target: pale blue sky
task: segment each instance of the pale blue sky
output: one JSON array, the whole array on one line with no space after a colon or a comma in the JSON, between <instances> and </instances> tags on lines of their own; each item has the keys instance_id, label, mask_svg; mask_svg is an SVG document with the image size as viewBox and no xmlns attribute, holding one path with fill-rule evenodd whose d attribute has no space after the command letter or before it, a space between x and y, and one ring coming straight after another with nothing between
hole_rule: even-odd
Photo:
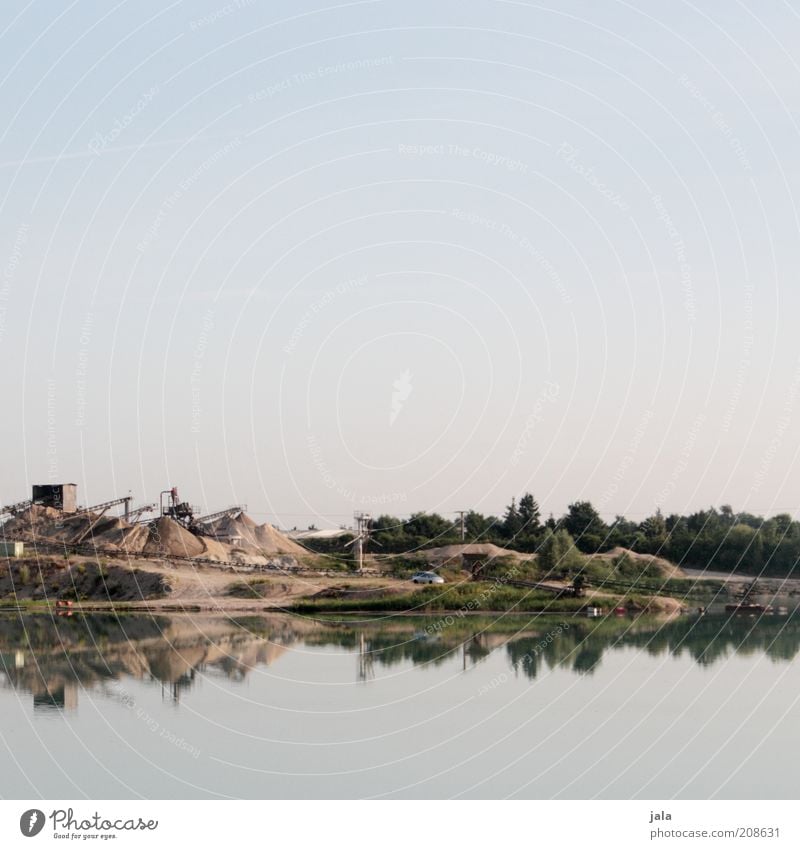
<instances>
[{"instance_id":1,"label":"pale blue sky","mask_svg":"<svg viewBox=\"0 0 800 849\"><path fill-rule=\"evenodd\" d=\"M797 170L800 14L787 3L507 2L211 2L187 3L4 3L0 25L0 99L4 116L0 162L0 353L4 359L2 435L8 451L0 498L22 498L33 481L76 480L88 502L128 491L148 500L170 484L209 510L236 501L283 525L338 524L357 510L501 510L511 496L530 488L546 512L560 513L575 498L591 498L606 515L690 510L721 503L765 513L800 508L796 438L800 409Z\"/></svg>"}]
</instances>

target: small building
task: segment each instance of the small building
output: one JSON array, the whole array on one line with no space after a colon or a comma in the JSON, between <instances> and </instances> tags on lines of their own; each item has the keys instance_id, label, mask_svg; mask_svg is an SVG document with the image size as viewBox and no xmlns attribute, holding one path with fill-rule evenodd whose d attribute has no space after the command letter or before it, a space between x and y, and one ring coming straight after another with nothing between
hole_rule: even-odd
<instances>
[{"instance_id":1,"label":"small building","mask_svg":"<svg viewBox=\"0 0 800 849\"><path fill-rule=\"evenodd\" d=\"M66 513L75 513L77 509L77 485L73 483L32 485L32 503L54 508Z\"/></svg>"},{"instance_id":2,"label":"small building","mask_svg":"<svg viewBox=\"0 0 800 849\"><path fill-rule=\"evenodd\" d=\"M6 540L0 540L0 556L8 558L21 558L24 554L24 543L20 541Z\"/></svg>"},{"instance_id":3,"label":"small building","mask_svg":"<svg viewBox=\"0 0 800 849\"><path fill-rule=\"evenodd\" d=\"M243 537L239 534L229 534L215 537L220 541L223 542L235 547L241 546Z\"/></svg>"}]
</instances>

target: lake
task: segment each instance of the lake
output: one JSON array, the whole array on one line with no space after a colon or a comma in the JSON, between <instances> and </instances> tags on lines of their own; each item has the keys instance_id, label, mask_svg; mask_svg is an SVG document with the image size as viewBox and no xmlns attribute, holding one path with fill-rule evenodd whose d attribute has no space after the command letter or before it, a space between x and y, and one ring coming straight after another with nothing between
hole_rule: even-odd
<instances>
[{"instance_id":1,"label":"lake","mask_svg":"<svg viewBox=\"0 0 800 849\"><path fill-rule=\"evenodd\" d=\"M501 798L795 798L800 781L800 661L800 614L740 617L717 613L668 619L614 617L595 619L549 616L376 618L338 622L280 615L249 616L106 614L59 616L0 612L0 737L3 753L0 794L4 798Z\"/></svg>"}]
</instances>

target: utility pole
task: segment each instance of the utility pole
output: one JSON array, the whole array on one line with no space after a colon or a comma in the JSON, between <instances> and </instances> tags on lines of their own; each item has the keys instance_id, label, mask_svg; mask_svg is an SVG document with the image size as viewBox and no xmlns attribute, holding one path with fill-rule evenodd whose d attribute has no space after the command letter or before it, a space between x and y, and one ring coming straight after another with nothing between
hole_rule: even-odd
<instances>
[{"instance_id":1,"label":"utility pole","mask_svg":"<svg viewBox=\"0 0 800 849\"><path fill-rule=\"evenodd\" d=\"M359 573L363 572L364 560L364 556L369 536L371 517L370 513L356 512L354 516L356 523L356 537L354 541L354 550L356 566Z\"/></svg>"},{"instance_id":2,"label":"utility pole","mask_svg":"<svg viewBox=\"0 0 800 849\"><path fill-rule=\"evenodd\" d=\"M460 537L462 542L464 542L466 538L465 516L468 511L462 510L455 511L460 517Z\"/></svg>"}]
</instances>

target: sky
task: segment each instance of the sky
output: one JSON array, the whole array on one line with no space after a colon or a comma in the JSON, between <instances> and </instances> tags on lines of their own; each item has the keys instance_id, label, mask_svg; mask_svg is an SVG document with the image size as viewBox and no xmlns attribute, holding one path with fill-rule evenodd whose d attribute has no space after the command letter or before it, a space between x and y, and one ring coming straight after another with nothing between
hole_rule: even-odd
<instances>
[{"instance_id":1,"label":"sky","mask_svg":"<svg viewBox=\"0 0 800 849\"><path fill-rule=\"evenodd\" d=\"M605 517L691 511L722 503L760 514L800 513L800 400L798 178L800 12L788 2L512 2L386 1L21 2L6 0L0 12L0 351L4 411L0 424L6 459L0 485L2 504L25 498L32 483L75 482L85 505L132 492L137 502L154 501L167 486L208 512L244 502L254 517L288 527L350 525L355 510L406 516L415 511L501 513L512 497L532 490L546 515L588 498Z\"/></svg>"}]
</instances>

